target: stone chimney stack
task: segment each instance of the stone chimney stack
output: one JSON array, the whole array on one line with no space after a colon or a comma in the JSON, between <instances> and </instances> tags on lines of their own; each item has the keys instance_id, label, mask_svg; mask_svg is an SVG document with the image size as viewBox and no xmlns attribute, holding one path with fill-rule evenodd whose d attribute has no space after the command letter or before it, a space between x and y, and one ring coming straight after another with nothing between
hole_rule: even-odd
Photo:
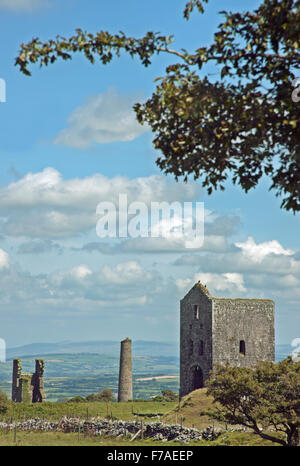
<instances>
[{"instance_id":1,"label":"stone chimney stack","mask_svg":"<svg viewBox=\"0 0 300 466\"><path fill-rule=\"evenodd\" d=\"M118 395L118 402L125 402L129 400L132 400L133 396L132 383L132 343L131 339L127 338L121 342L120 357L119 382Z\"/></svg>"}]
</instances>

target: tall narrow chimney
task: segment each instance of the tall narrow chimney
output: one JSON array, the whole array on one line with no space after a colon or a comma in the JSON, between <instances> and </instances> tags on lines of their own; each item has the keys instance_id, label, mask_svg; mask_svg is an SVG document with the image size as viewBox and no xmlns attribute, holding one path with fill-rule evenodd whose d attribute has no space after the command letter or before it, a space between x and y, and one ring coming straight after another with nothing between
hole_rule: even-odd
<instances>
[{"instance_id":1,"label":"tall narrow chimney","mask_svg":"<svg viewBox=\"0 0 300 466\"><path fill-rule=\"evenodd\" d=\"M131 339L127 338L121 342L120 357L119 382L118 395L118 402L125 402L129 400L132 400L133 396L132 385L132 343Z\"/></svg>"}]
</instances>

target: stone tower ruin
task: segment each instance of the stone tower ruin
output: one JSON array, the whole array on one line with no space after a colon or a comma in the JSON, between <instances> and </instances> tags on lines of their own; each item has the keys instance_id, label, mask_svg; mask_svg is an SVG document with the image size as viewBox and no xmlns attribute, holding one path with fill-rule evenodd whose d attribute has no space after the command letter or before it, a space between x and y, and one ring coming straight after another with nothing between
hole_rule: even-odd
<instances>
[{"instance_id":1,"label":"stone tower ruin","mask_svg":"<svg viewBox=\"0 0 300 466\"><path fill-rule=\"evenodd\" d=\"M127 338L125 340L121 341L120 358L119 378L118 397L118 402L125 402L133 399L132 380L132 343L131 339Z\"/></svg>"},{"instance_id":2,"label":"stone tower ruin","mask_svg":"<svg viewBox=\"0 0 300 466\"><path fill-rule=\"evenodd\" d=\"M274 301L265 299L246 299L216 298L211 295L205 286L198 281L180 302L180 398L203 386L215 364L224 364L228 361L231 366L252 367L260 360L269 361L274 361L275 344L274 331Z\"/></svg>"},{"instance_id":3,"label":"stone tower ruin","mask_svg":"<svg viewBox=\"0 0 300 466\"><path fill-rule=\"evenodd\" d=\"M21 360L19 359L14 359L13 362L12 385L12 401L17 402L23 402L32 403L41 402L45 401L44 386L43 380L44 374L44 368L45 364L43 359L35 359L35 373L22 373Z\"/></svg>"}]
</instances>

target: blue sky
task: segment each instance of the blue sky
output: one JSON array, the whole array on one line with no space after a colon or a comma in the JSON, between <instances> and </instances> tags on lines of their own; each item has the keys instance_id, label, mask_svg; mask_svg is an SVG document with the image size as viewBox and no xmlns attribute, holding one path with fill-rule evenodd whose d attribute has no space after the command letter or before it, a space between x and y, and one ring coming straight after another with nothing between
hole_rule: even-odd
<instances>
[{"instance_id":1,"label":"blue sky","mask_svg":"<svg viewBox=\"0 0 300 466\"><path fill-rule=\"evenodd\" d=\"M210 2L203 17L195 12L189 22L183 19L184 0L125 1L79 0L0 0L1 25L0 56L0 78L5 79L7 88L6 103L0 103L0 152L1 162L0 183L0 289L1 337L11 346L41 341L115 339L178 340L179 301L197 279L203 281L215 296L275 299L276 307L276 343L289 343L300 335L300 279L299 216L280 210L280 200L268 191L269 181L264 179L257 189L247 194L227 182L226 191L207 196L199 187L199 183L179 184L160 173L155 161L158 155L153 148L151 133L136 123L131 107L133 103L144 101L155 89L154 78L163 75L166 66L175 60L167 55L154 57L152 66L144 69L137 61L123 55L106 66L92 65L79 55L69 62L57 62L47 68L31 67L32 77L23 76L13 64L20 46L35 37L47 40L58 34L69 37L77 27L93 32L103 29L115 33L122 30L128 35L140 36L152 30L176 37L172 48L193 50L210 42L221 17L216 13L221 9L238 10L240 1ZM198 250L177 248L166 240L151 242L146 238L135 241L111 241L107 248L96 235L96 206L101 201L116 201L119 192L128 193L129 200L152 201L204 201L206 214L204 247ZM242 8L253 10L259 1L245 0Z\"/></svg>"}]
</instances>

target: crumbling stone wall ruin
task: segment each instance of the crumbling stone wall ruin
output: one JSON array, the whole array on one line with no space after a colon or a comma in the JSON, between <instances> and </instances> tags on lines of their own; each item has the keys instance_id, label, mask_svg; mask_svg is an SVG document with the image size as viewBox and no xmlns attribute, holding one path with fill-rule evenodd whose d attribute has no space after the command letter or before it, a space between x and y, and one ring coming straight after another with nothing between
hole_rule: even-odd
<instances>
[{"instance_id":1,"label":"crumbling stone wall ruin","mask_svg":"<svg viewBox=\"0 0 300 466\"><path fill-rule=\"evenodd\" d=\"M43 359L35 359L35 373L22 373L21 359L14 359L13 362L12 385L12 401L17 402L23 402L32 403L41 402L45 401L44 384L44 368L45 364Z\"/></svg>"}]
</instances>

